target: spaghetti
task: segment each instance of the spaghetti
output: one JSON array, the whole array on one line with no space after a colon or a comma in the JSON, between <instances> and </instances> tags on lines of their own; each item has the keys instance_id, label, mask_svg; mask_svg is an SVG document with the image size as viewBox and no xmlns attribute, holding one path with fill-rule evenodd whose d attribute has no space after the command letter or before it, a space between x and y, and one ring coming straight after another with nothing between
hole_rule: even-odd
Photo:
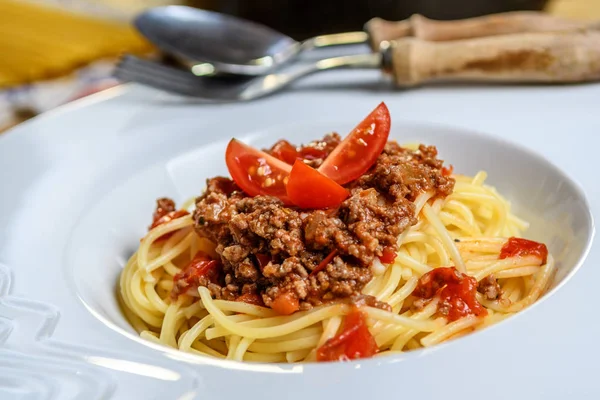
<instances>
[{"instance_id":1,"label":"spaghetti","mask_svg":"<svg viewBox=\"0 0 600 400\"><path fill-rule=\"evenodd\" d=\"M529 306L545 292L554 271L554 259L531 251L520 251L518 239L529 224L511 213L511 204L492 187L485 184L486 172L480 172L473 177L452 175L456 182L452 193L445 198L435 197L432 192L420 193L414 201L417 222L400 234L395 259L385 266L376 258L371 267L374 276L362 289L362 293L390 306L389 310L363 305L361 309L365 324L363 333L374 339L378 356L428 347L456 338L498 322ZM203 286L176 298L172 296L175 276L181 273L200 251L216 258L215 244L196 233L191 215L185 215L154 227L142 240L139 249L129 260L121 274L119 296L125 315L142 337L186 352L232 360L259 362L309 362L318 360L320 351L338 340L356 307L347 302L325 303L308 310L282 315L270 308L244 302L214 299L209 289ZM476 304L482 311L454 315L442 310L457 302L462 307L468 307L463 298L454 296L459 292L443 292L469 284L476 285ZM453 279L436 288L436 275L445 272Z\"/></svg>"}]
</instances>

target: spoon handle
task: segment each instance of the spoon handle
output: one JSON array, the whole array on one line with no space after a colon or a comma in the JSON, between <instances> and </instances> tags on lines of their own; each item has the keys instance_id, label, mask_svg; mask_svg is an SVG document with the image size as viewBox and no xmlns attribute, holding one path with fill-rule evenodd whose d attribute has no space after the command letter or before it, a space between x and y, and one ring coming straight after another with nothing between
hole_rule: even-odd
<instances>
[{"instance_id":1,"label":"spoon handle","mask_svg":"<svg viewBox=\"0 0 600 400\"><path fill-rule=\"evenodd\" d=\"M444 42L430 42L414 38L408 38L392 41L385 56L391 58L391 71L397 84L403 86L410 86L434 80L501 82L544 82L548 83L593 81L600 80L600 31L588 30L515 34Z\"/></svg>"},{"instance_id":2,"label":"spoon handle","mask_svg":"<svg viewBox=\"0 0 600 400\"><path fill-rule=\"evenodd\" d=\"M527 11L516 11L460 20L448 21L433 20L417 14L408 19L396 23L378 18L371 19L365 26L365 30L369 33L371 46L375 49L379 49L381 42L399 39L405 37L415 37L419 39L431 41L445 41L515 33L557 31L581 28L590 26L589 22L574 21L549 15L541 12Z\"/></svg>"}]
</instances>

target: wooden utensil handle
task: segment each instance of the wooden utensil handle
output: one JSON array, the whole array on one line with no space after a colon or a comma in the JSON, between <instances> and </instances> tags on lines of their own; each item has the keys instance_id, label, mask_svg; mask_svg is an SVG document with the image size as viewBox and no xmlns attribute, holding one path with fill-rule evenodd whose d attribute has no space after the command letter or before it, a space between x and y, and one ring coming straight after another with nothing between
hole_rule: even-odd
<instances>
[{"instance_id":1,"label":"wooden utensil handle","mask_svg":"<svg viewBox=\"0 0 600 400\"><path fill-rule=\"evenodd\" d=\"M408 38L392 41L388 53L391 58L392 71L397 85L410 86L436 79L521 82L580 82L600 79L600 31L590 30L560 32L506 35L446 42L429 42L414 38Z\"/></svg>"},{"instance_id":2,"label":"wooden utensil handle","mask_svg":"<svg viewBox=\"0 0 600 400\"><path fill-rule=\"evenodd\" d=\"M377 50L382 41L388 41L410 36L429 41L445 41L497 35L515 33L556 31L583 28L589 25L589 22L573 21L549 15L541 12L527 11L516 11L460 20L446 21L433 20L417 14L406 20L393 22L377 18L370 20L365 26L365 30L369 33L372 47Z\"/></svg>"}]
</instances>

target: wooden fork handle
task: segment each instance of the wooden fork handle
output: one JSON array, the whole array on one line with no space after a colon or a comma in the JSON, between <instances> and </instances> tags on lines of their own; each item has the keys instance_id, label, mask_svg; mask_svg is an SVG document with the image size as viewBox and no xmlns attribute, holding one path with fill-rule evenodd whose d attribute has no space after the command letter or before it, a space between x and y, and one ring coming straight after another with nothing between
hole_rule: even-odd
<instances>
[{"instance_id":1,"label":"wooden fork handle","mask_svg":"<svg viewBox=\"0 0 600 400\"><path fill-rule=\"evenodd\" d=\"M516 11L460 20L446 21L433 20L417 14L406 20L393 22L377 18L372 19L365 25L365 29L369 34L372 48L378 50L381 42L410 37L431 41L445 41L480 37L516 33L557 31L589 27L589 22L574 21L549 15L541 12L527 11Z\"/></svg>"},{"instance_id":2,"label":"wooden fork handle","mask_svg":"<svg viewBox=\"0 0 600 400\"><path fill-rule=\"evenodd\" d=\"M489 81L512 82L580 82L600 80L600 31L590 30L580 30L548 33L530 33L487 37L446 42L430 42L414 38L406 38L390 42L391 46L386 50L391 62L391 71L397 84L403 86L410 86L434 80Z\"/></svg>"}]
</instances>

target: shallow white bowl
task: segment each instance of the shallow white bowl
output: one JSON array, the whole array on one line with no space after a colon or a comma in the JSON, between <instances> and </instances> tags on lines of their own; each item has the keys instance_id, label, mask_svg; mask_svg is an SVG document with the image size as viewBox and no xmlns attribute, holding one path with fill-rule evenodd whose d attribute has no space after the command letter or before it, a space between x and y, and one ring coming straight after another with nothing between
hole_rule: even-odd
<instances>
[{"instance_id":1,"label":"shallow white bowl","mask_svg":"<svg viewBox=\"0 0 600 400\"><path fill-rule=\"evenodd\" d=\"M85 206L86 212L77 222L73 229L66 255L68 270L80 298L93 314L113 329L145 344L152 345L147 341L140 339L123 316L115 296L118 277L124 264L139 245L139 239L144 236L156 198L163 196L174 198L178 203L203 191L206 178L219 175L228 175L224 161L224 155L227 139L182 152L178 149L162 149L163 161L148 160L137 173L127 177L113 189ZM469 131L433 125L395 124L389 138L408 143L417 142L436 145L442 159L453 165L455 173L474 175L482 169L489 174L487 183L494 186L513 203L515 213L532 223L525 236L547 244L557 263L557 273L549 291L538 303L551 295L574 274L581 264L591 243L593 231L592 217L582 189L545 159L512 143ZM283 137L296 143L305 143L332 131L345 131L352 121L336 123L303 124L292 127L282 126L258 132L233 132L235 136L260 148L268 147ZM209 363L225 367L238 364L230 361L204 360ZM263 371L270 368L263 365L247 364L244 369ZM426 350L411 352L405 357L415 357ZM404 357L393 356L388 360L381 358L379 362L393 361ZM169 349L169 353L176 357L182 356L180 352ZM511 324L510 318L500 324Z\"/></svg>"}]
</instances>

